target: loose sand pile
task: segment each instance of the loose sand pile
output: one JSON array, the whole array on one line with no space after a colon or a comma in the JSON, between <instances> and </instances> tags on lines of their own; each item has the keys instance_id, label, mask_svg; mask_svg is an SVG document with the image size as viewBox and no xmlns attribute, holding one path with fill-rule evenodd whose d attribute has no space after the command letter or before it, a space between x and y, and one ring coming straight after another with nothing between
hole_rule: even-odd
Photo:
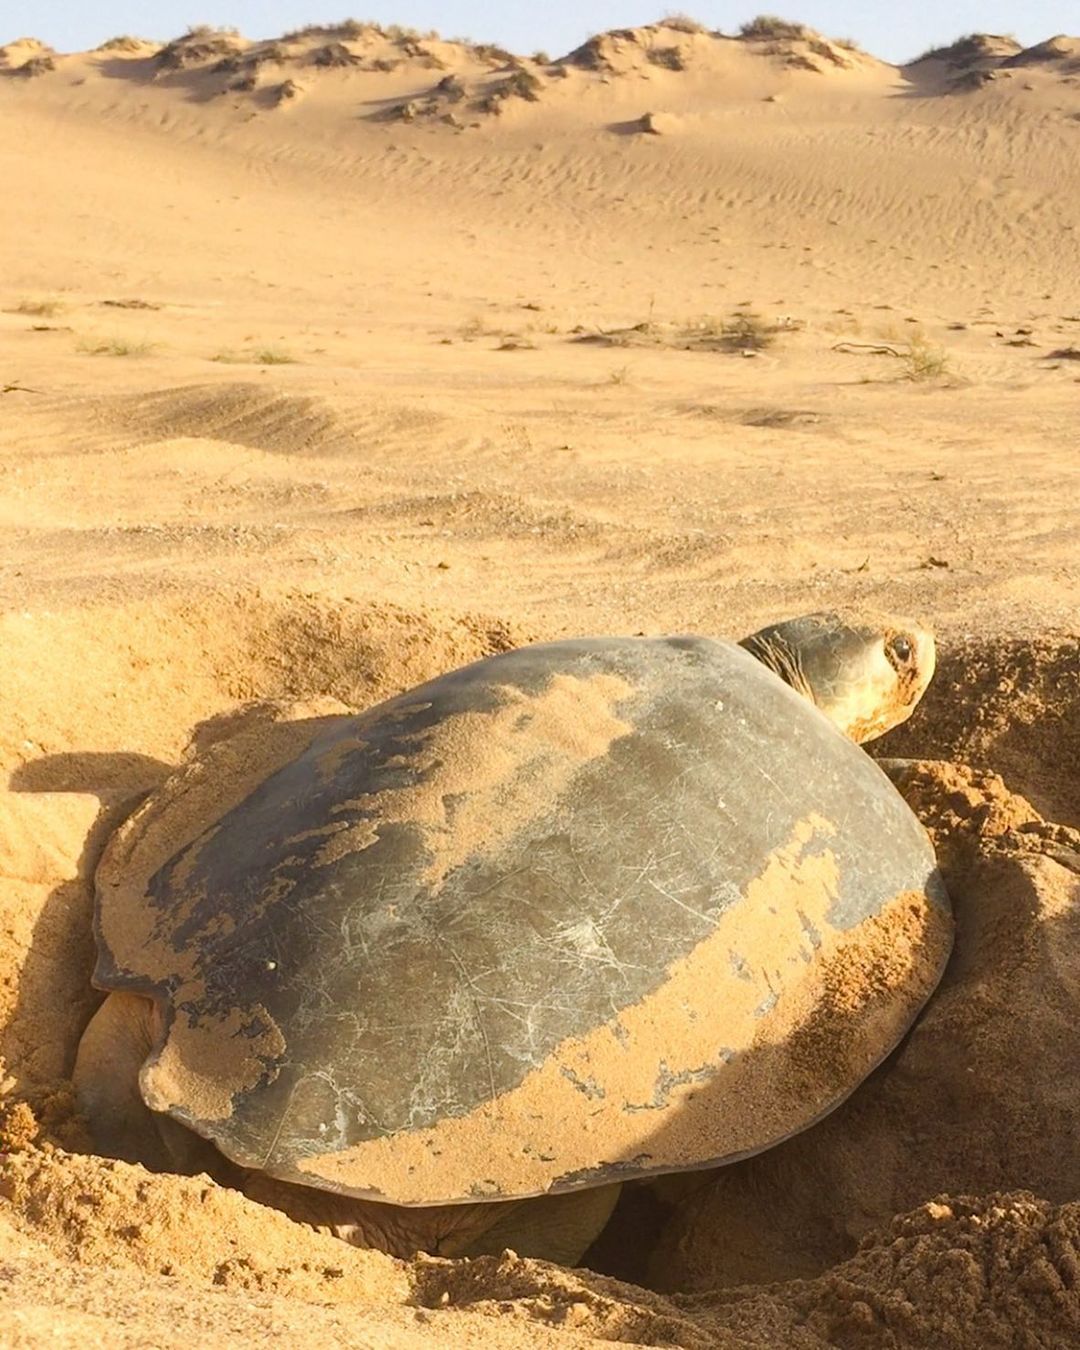
<instances>
[{"instance_id":1,"label":"loose sand pile","mask_svg":"<svg viewBox=\"0 0 1080 1350\"><path fill-rule=\"evenodd\" d=\"M26 38L0 49L0 791L0 1298L4 1345L256 1344L271 1335L314 1346L661 1344L870 1348L1060 1346L1080 1341L1080 1211L1074 1036L1080 1002L1080 662L1076 429L1080 200L1080 47L1064 37L1031 48L980 36L901 69L791 24L732 38L673 20L605 35L558 61L363 24L334 25L263 42L203 29L164 47L123 36L88 54L58 54ZM305 704L308 719L368 704L460 663L540 637L681 630L742 636L772 619L834 604L907 611L938 630L940 670L916 717L872 749L920 762L892 772L934 837L957 909L957 950L939 992L902 1046L840 1110L802 1137L720 1173L630 1188L582 1271L517 1259L399 1261L350 1248L207 1178L158 1174L91 1155L69 1086L74 1049L92 1010L91 876L108 838L186 751L276 736L278 702Z\"/></svg>"}]
</instances>

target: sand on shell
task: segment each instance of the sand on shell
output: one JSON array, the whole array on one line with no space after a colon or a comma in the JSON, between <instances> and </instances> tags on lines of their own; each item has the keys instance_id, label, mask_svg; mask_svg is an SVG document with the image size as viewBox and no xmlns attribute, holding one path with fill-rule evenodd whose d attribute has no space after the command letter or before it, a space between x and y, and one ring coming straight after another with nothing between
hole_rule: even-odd
<instances>
[{"instance_id":1,"label":"sand on shell","mask_svg":"<svg viewBox=\"0 0 1080 1350\"><path fill-rule=\"evenodd\" d=\"M271 1334L316 1346L676 1344L685 1346L1054 1347L1080 1341L1080 1212L1073 1035L1080 998L1080 637L1076 625L1080 523L1075 417L1080 351L1076 39L1035 46L975 39L902 69L804 33L734 41L676 22L601 36L558 64L351 24L263 44L205 33L159 49L131 38L75 55L20 40L0 57L0 449L0 1297L5 1345L260 1344ZM78 1036L94 1009L91 876L108 838L185 753L270 724L278 701L307 702L312 718L377 701L460 663L531 640L589 633L691 631L740 637L773 619L835 604L912 613L938 630L939 673L915 717L872 750L918 760L897 779L936 840L958 915L957 950L938 995L900 1048L835 1115L774 1151L714 1174L629 1190L584 1270L566 1271L516 1257L401 1261L348 1247L207 1178L155 1174L89 1153L68 1082Z\"/></svg>"}]
</instances>

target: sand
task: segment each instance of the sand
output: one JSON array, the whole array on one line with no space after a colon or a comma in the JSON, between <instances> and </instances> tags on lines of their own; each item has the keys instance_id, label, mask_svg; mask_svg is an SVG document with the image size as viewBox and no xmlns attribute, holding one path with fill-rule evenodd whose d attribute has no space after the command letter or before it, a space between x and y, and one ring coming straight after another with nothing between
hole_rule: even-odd
<instances>
[{"instance_id":1,"label":"sand","mask_svg":"<svg viewBox=\"0 0 1080 1350\"><path fill-rule=\"evenodd\" d=\"M903 69L806 32L728 40L682 23L602 35L557 64L355 24L264 44L203 32L164 49L132 39L70 55L25 40L0 49L0 1049L0 1255L5 1345L254 1343L274 1334L312 1345L585 1345L607 1340L692 1346L1059 1346L1080 1339L1080 1176L1074 1139L1080 841L1080 473L1074 448L1080 349L1080 39L1057 38L1025 51L1005 39L972 40ZM939 992L902 1046L843 1107L804 1136L720 1173L628 1192L587 1265L572 1272L515 1257L401 1261L354 1249L216 1183L94 1158L73 1108L68 1078L78 1037L95 1007L90 878L108 838L188 746L270 727L278 702L305 702L312 718L367 705L460 663L534 639L593 633L703 632L738 637L774 619L833 604L907 612L938 632L939 673L913 719L870 749L921 761L896 776L935 839L957 911L957 949Z\"/></svg>"}]
</instances>

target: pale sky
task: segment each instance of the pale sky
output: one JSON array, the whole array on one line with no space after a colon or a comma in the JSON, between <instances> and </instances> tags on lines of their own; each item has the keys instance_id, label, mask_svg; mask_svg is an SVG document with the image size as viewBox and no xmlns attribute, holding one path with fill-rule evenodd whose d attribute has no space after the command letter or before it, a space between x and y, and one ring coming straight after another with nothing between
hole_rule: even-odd
<instances>
[{"instance_id":1,"label":"pale sky","mask_svg":"<svg viewBox=\"0 0 1080 1350\"><path fill-rule=\"evenodd\" d=\"M465 36L500 43L521 54L543 49L553 56L564 54L596 31L651 22L670 12L686 12L709 26L729 33L760 12L776 12L833 36L851 37L880 58L902 62L970 31L1013 34L1026 46L1062 32L1080 35L1080 5L1074 0L941 0L937 3L869 3L865 0L791 0L791 4L747 4L726 0L706 0L684 6L637 0L495 0L355 0L362 8L350 16L347 9L335 10L331 0L156 0L152 5L135 0L0 0L0 43L22 36L36 36L62 51L84 50L120 33L163 39L175 37L194 24L233 25L250 37L276 36L292 28L351 17L437 30L445 37Z\"/></svg>"}]
</instances>

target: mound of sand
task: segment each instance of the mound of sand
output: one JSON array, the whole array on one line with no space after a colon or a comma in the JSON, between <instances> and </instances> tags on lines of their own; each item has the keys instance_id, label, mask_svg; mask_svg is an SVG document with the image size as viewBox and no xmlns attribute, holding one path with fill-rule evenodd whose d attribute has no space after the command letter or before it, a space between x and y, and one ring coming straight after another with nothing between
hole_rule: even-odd
<instances>
[{"instance_id":1,"label":"mound of sand","mask_svg":"<svg viewBox=\"0 0 1080 1350\"><path fill-rule=\"evenodd\" d=\"M999 79L1007 79L1020 70L1028 73L1043 71L1070 82L1080 69L1080 39L1059 35L1025 49L1013 37L984 34L972 34L948 46L934 49L910 64L913 71L930 66L942 66L952 75L951 88L959 90L974 89Z\"/></svg>"},{"instance_id":2,"label":"mound of sand","mask_svg":"<svg viewBox=\"0 0 1080 1350\"><path fill-rule=\"evenodd\" d=\"M926 61L941 61L962 69L978 67L994 66L1022 52L1022 46L1012 36L976 33L968 35L949 45L933 49L922 55L913 65Z\"/></svg>"},{"instance_id":3,"label":"mound of sand","mask_svg":"<svg viewBox=\"0 0 1080 1350\"><path fill-rule=\"evenodd\" d=\"M1080 38L1063 35L1057 35L1043 42L1018 52L1010 54L1001 64L1008 67L1024 67L1042 65L1054 66L1058 63L1064 63L1067 73L1074 74L1080 67Z\"/></svg>"},{"instance_id":4,"label":"mound of sand","mask_svg":"<svg viewBox=\"0 0 1080 1350\"><path fill-rule=\"evenodd\" d=\"M52 48L38 39L31 37L25 37L0 45L0 66L11 68L20 66L30 59L56 55Z\"/></svg>"},{"instance_id":5,"label":"mound of sand","mask_svg":"<svg viewBox=\"0 0 1080 1350\"><path fill-rule=\"evenodd\" d=\"M609 31L593 37L561 59L560 64L610 75L628 75L655 67L677 72L722 67L741 51L777 61L782 66L821 73L830 70L855 70L880 64L850 43L836 42L803 25L764 19L745 25L738 37L730 37L692 22L669 20L646 26Z\"/></svg>"},{"instance_id":6,"label":"mound of sand","mask_svg":"<svg viewBox=\"0 0 1080 1350\"><path fill-rule=\"evenodd\" d=\"M233 30L217 30L207 27L198 27L161 47L153 58L156 65L161 71L170 72L206 66L211 63L228 62L250 45Z\"/></svg>"},{"instance_id":7,"label":"mound of sand","mask_svg":"<svg viewBox=\"0 0 1080 1350\"><path fill-rule=\"evenodd\" d=\"M159 90L186 90L196 104L217 96L242 125L255 112L276 108L294 96L290 91L309 84L321 105L350 98L367 121L482 128L488 115L500 115L532 103L549 102L562 116L601 85L627 95L643 81L654 82L679 103L698 111L703 103L751 95L777 102L780 88L806 94L815 87L804 76L815 75L818 92L874 88L891 93L909 81L925 96L978 88L991 81L1007 81L1018 66L1068 81L1077 66L1077 39L1060 36L1024 50L1011 38L978 33L930 52L901 69L868 55L854 41L829 38L805 25L765 16L747 23L732 37L686 18L672 17L655 23L600 33L553 62L543 52L526 59L493 44L443 39L436 33L350 21L337 25L312 25L275 39L249 40L234 30L200 26L161 46L128 36L115 37L88 54L60 56L28 37L0 49L0 68L27 77L62 69L81 79L153 79ZM426 73L438 73L429 86Z\"/></svg>"}]
</instances>

